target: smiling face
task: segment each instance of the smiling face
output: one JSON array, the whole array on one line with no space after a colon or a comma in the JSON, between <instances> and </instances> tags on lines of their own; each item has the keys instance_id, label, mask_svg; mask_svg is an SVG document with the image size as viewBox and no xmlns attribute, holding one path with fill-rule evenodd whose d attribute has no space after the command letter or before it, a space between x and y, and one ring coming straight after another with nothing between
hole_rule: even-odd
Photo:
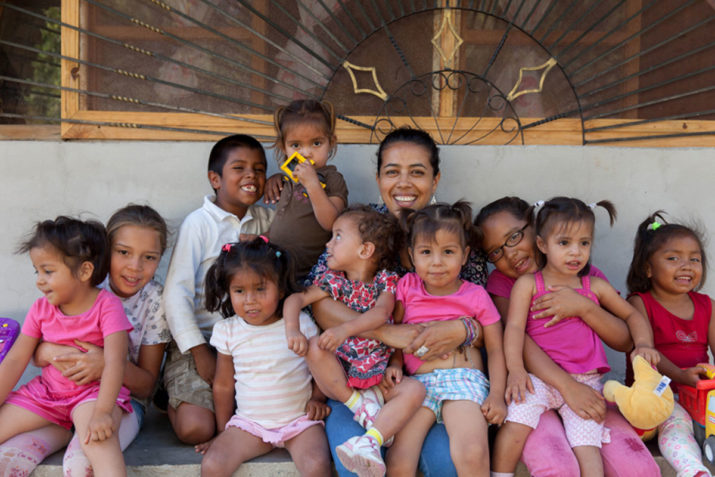
<instances>
[{"instance_id":1,"label":"smiling face","mask_svg":"<svg viewBox=\"0 0 715 477\"><path fill-rule=\"evenodd\" d=\"M84 311L83 307L86 290L90 288L88 280L92 273L93 267L90 262L84 262L78 271L81 277L85 277L87 281L83 282L81 278L75 274L65 262L63 256L54 247L47 245L30 249L29 254L36 273L36 286L45 296L50 304L59 307L61 311L67 315L75 315ZM87 265L89 265L89 275L87 275Z\"/></svg>"},{"instance_id":2,"label":"smiling face","mask_svg":"<svg viewBox=\"0 0 715 477\"><path fill-rule=\"evenodd\" d=\"M382 152L382 163L377 175L377 181L381 197L390 212L397 216L400 210L407 208L418 210L424 208L428 203L435 191L440 178L438 173L435 177L430 160L430 153L426 148L420 145L408 142L396 142Z\"/></svg>"},{"instance_id":3,"label":"smiling face","mask_svg":"<svg viewBox=\"0 0 715 477\"><path fill-rule=\"evenodd\" d=\"M432 295L442 296L455 293L461 285L459 275L462 267L465 263L469 254L469 247L463 247L460 235L444 229L438 229L434 237L417 236L414 241L414 245L408 250L416 272L424 282L425 290Z\"/></svg>"},{"instance_id":4,"label":"smiling face","mask_svg":"<svg viewBox=\"0 0 715 477\"><path fill-rule=\"evenodd\" d=\"M496 269L510 278L516 278L527 273L534 273L538 268L535 259L536 254L533 231L533 227L526 227L523 231L523 236L517 245L510 247L504 245L527 224L526 220L517 218L508 211L496 212L487 218L481 226L483 237L482 243L484 251L489 254L502 246L502 256L494 262Z\"/></svg>"},{"instance_id":5,"label":"smiling face","mask_svg":"<svg viewBox=\"0 0 715 477\"><path fill-rule=\"evenodd\" d=\"M317 124L308 122L292 124L286 132L283 144L283 148L287 158L295 152L299 152L304 157L309 160L313 160L316 168L325 166L329 158L333 148L334 140L321 128Z\"/></svg>"},{"instance_id":6,"label":"smiling face","mask_svg":"<svg viewBox=\"0 0 715 477\"><path fill-rule=\"evenodd\" d=\"M119 296L125 298L132 296L142 289L153 277L159 264L161 256L161 244L159 232L151 228L134 225L124 225L115 232L111 246L110 271L110 285L114 293Z\"/></svg>"},{"instance_id":7,"label":"smiling face","mask_svg":"<svg viewBox=\"0 0 715 477\"><path fill-rule=\"evenodd\" d=\"M593 224L581 221L563 224L559 223L549 224L545 227L545 238L537 236L536 243L538 247L546 256L546 264L544 268L556 273L566 276L578 275L579 271L584 268L589 261L593 236Z\"/></svg>"},{"instance_id":8,"label":"smiling face","mask_svg":"<svg viewBox=\"0 0 715 477\"><path fill-rule=\"evenodd\" d=\"M248 207L258 201L263 194L266 178L266 162L262 151L245 147L238 147L228 151L221 175L209 170L208 174L211 185L216 191L216 205L240 218L244 216Z\"/></svg>"},{"instance_id":9,"label":"smiling face","mask_svg":"<svg viewBox=\"0 0 715 477\"><path fill-rule=\"evenodd\" d=\"M248 324L256 326L264 326L274 323L279 320L278 307L281 295L275 282L264 277L249 268L244 268L237 271L230 280L229 291L232 306L236 314L245 320Z\"/></svg>"},{"instance_id":10,"label":"smiling face","mask_svg":"<svg viewBox=\"0 0 715 477\"><path fill-rule=\"evenodd\" d=\"M682 294L691 291L697 287L702 277L702 252L698 243L692 236L680 235L668 240L649 258L647 268L647 275L650 279L653 290L656 294Z\"/></svg>"}]
</instances>

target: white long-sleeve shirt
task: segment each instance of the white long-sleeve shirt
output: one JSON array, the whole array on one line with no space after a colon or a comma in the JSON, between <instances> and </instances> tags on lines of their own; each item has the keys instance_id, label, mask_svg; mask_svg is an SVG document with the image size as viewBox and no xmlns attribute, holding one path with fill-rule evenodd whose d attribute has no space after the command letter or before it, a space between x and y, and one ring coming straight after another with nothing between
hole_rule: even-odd
<instances>
[{"instance_id":1,"label":"white long-sleeve shirt","mask_svg":"<svg viewBox=\"0 0 715 477\"><path fill-rule=\"evenodd\" d=\"M214 262L225 243L238 242L240 234L262 234L268 231L274 214L273 210L256 205L250 206L242 219L214 205L213 195L209 195L204 198L203 206L188 215L181 226L176 244L171 259L164 288L163 300L167 321L173 337L182 353L186 353L189 349L208 342L212 332L214 324L223 318L218 312L213 313L206 311L204 295L204 283L207 270Z\"/></svg>"}]
</instances>

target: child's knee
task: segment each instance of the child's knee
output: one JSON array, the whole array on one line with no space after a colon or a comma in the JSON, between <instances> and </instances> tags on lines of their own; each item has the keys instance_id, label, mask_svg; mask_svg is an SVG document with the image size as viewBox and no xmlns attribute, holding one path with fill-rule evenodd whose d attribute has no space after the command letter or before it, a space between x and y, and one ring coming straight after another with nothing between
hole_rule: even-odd
<instances>
[{"instance_id":1,"label":"child's knee","mask_svg":"<svg viewBox=\"0 0 715 477\"><path fill-rule=\"evenodd\" d=\"M176 419L173 427L177 438L184 443L193 445L208 441L212 438L215 432L215 425L213 421L210 421L199 419L194 416L182 416L182 419Z\"/></svg>"},{"instance_id":2,"label":"child's knee","mask_svg":"<svg viewBox=\"0 0 715 477\"><path fill-rule=\"evenodd\" d=\"M457 469L477 469L483 467L488 468L489 456L488 446L486 442L482 443L471 442L455 439L450 441L450 453L453 461Z\"/></svg>"},{"instance_id":3,"label":"child's knee","mask_svg":"<svg viewBox=\"0 0 715 477\"><path fill-rule=\"evenodd\" d=\"M416 474L419 460L419 455L415 455L411 452L401 452L399 448L393 447L388 450L385 461L387 469L389 475L394 476L413 476Z\"/></svg>"},{"instance_id":4,"label":"child's knee","mask_svg":"<svg viewBox=\"0 0 715 477\"><path fill-rule=\"evenodd\" d=\"M319 347L318 342L319 334L310 338L308 342L308 351L306 356L306 360L316 362L319 360L324 359L327 352L323 350Z\"/></svg>"},{"instance_id":5,"label":"child's knee","mask_svg":"<svg viewBox=\"0 0 715 477\"><path fill-rule=\"evenodd\" d=\"M213 453L209 451L204 456L201 463L201 476L215 476L222 475L226 474L225 465L225 459L218 453Z\"/></svg>"},{"instance_id":6,"label":"child's knee","mask_svg":"<svg viewBox=\"0 0 715 477\"><path fill-rule=\"evenodd\" d=\"M329 451L327 449L319 449L315 448L308 452L304 453L296 459L296 465L300 470L302 475L321 476L330 475L331 469L331 460Z\"/></svg>"},{"instance_id":7,"label":"child's knee","mask_svg":"<svg viewBox=\"0 0 715 477\"><path fill-rule=\"evenodd\" d=\"M411 378L403 378L402 382L399 385L399 393L407 396L406 401L408 400L417 407L421 406L425 396L426 392L424 385L420 382Z\"/></svg>"}]
</instances>

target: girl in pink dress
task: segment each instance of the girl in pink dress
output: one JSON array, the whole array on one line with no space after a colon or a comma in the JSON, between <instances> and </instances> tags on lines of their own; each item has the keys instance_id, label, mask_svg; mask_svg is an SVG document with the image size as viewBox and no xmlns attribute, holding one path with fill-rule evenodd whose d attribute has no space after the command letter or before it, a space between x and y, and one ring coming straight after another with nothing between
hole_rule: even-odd
<instances>
[{"instance_id":1,"label":"girl in pink dress","mask_svg":"<svg viewBox=\"0 0 715 477\"><path fill-rule=\"evenodd\" d=\"M313 285L304 292L287 297L283 310L289 347L299 355L305 354L312 374L321 391L330 398L344 403L354 414L354 419L367 429L366 435L354 437L336 447L336 453L345 467L359 475L383 475L386 469L380 451L418 409L425 392L421 384L411 379L401 380L389 390L379 388L392 350L377 340L363 338L362 334L380 327L390 319L394 305L394 297L398 276L386 270L399 249L400 230L394 218L380 213L368 206L354 205L342 212L333 224L332 238L327 245L327 270L314 279ZM328 329L308 342L298 328L299 310L327 296L340 301L361 314L359 318Z\"/></svg>"},{"instance_id":2,"label":"girl in pink dress","mask_svg":"<svg viewBox=\"0 0 715 477\"><path fill-rule=\"evenodd\" d=\"M704 285L707 266L705 251L699 234L684 225L666 223L660 211L653 214L640 224L636 236L633 258L626 283L632 295L627 299L638 311L647 316L653 331L656 349L662 354L658 367L661 373L671 378L673 390L677 393L678 385L695 386L700 379L705 378L703 369L696 365L709 362L708 345L712 351L715 344L715 323L712 319L713 302L709 296L695 292ZM676 402L673 414L658 429L658 444L662 454L681 477L710 476L708 469L703 465L699 447L693 435L693 422L686 410Z\"/></svg>"},{"instance_id":3,"label":"girl in pink dress","mask_svg":"<svg viewBox=\"0 0 715 477\"><path fill-rule=\"evenodd\" d=\"M506 400L510 403L506 422L497 436L494 451L493 475L510 475L514 472L526 439L545 409L559 409L569 442L579 463L582 476L603 475L603 465L599 451L602 442L609 442L609 436L602 423L583 418L570 409L559 392L525 370L523 356L525 330L553 361L581 382L601 392L600 376L610 370L600 338L580 317L572 317L553 323L530 318L531 304L551 287L569 287L603 306L616 316L625 320L633 338L636 354L641 355L653 365L658 362L658 353L653 348L653 338L645 318L626 302L608 282L588 275L595 217L592 208L576 198L557 197L546 202L539 211L535 223L536 243L540 253L536 260L541 268L536 274L526 274L518 278L512 290L505 332L505 356L509 373L506 389ZM615 210L610 202L602 201L597 204L607 210L612 222L615 217Z\"/></svg>"},{"instance_id":4,"label":"girl in pink dress","mask_svg":"<svg viewBox=\"0 0 715 477\"><path fill-rule=\"evenodd\" d=\"M116 432L124 411L131 414L130 393L121 383L127 358L127 331L132 329L119 299L108 291L97 288L107 274L107 240L104 226L95 222L85 222L65 217L38 223L32 236L20 246L20 251L29 253L37 275L36 287L45 295L34 303L23 323L21 335L0 367L0 444L17 435L42 428L69 429L74 425L83 449L96 473L109 476L125 476L126 471ZM78 348L77 341L87 342L104 348L105 366L100 379L81 385L65 377L53 366L43 367L42 374L15 391L10 392L20 377L41 340Z\"/></svg>"}]
</instances>

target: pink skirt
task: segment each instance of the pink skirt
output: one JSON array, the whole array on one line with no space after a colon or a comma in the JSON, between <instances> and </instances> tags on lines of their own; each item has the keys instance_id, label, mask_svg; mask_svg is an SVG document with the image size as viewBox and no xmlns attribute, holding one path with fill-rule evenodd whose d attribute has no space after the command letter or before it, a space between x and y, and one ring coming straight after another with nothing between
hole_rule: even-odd
<instances>
[{"instance_id":1,"label":"pink skirt","mask_svg":"<svg viewBox=\"0 0 715 477\"><path fill-rule=\"evenodd\" d=\"M73 424L71 418L73 409L80 404L97 399L100 387L98 381L71 393L61 393L53 392L46 384L41 376L37 376L17 390L10 393L5 402L24 408L55 424L59 425L67 429L71 428ZM126 413L132 413L130 393L126 387L122 386L115 403Z\"/></svg>"},{"instance_id":2,"label":"pink skirt","mask_svg":"<svg viewBox=\"0 0 715 477\"><path fill-rule=\"evenodd\" d=\"M230 427L236 427L249 433L276 447L282 448L285 447L285 442L291 439L301 433L308 428L315 425L324 425L323 420L310 420L307 415L303 415L284 426L276 428L267 429L255 422L239 415L235 414L226 425L226 430Z\"/></svg>"}]
</instances>

